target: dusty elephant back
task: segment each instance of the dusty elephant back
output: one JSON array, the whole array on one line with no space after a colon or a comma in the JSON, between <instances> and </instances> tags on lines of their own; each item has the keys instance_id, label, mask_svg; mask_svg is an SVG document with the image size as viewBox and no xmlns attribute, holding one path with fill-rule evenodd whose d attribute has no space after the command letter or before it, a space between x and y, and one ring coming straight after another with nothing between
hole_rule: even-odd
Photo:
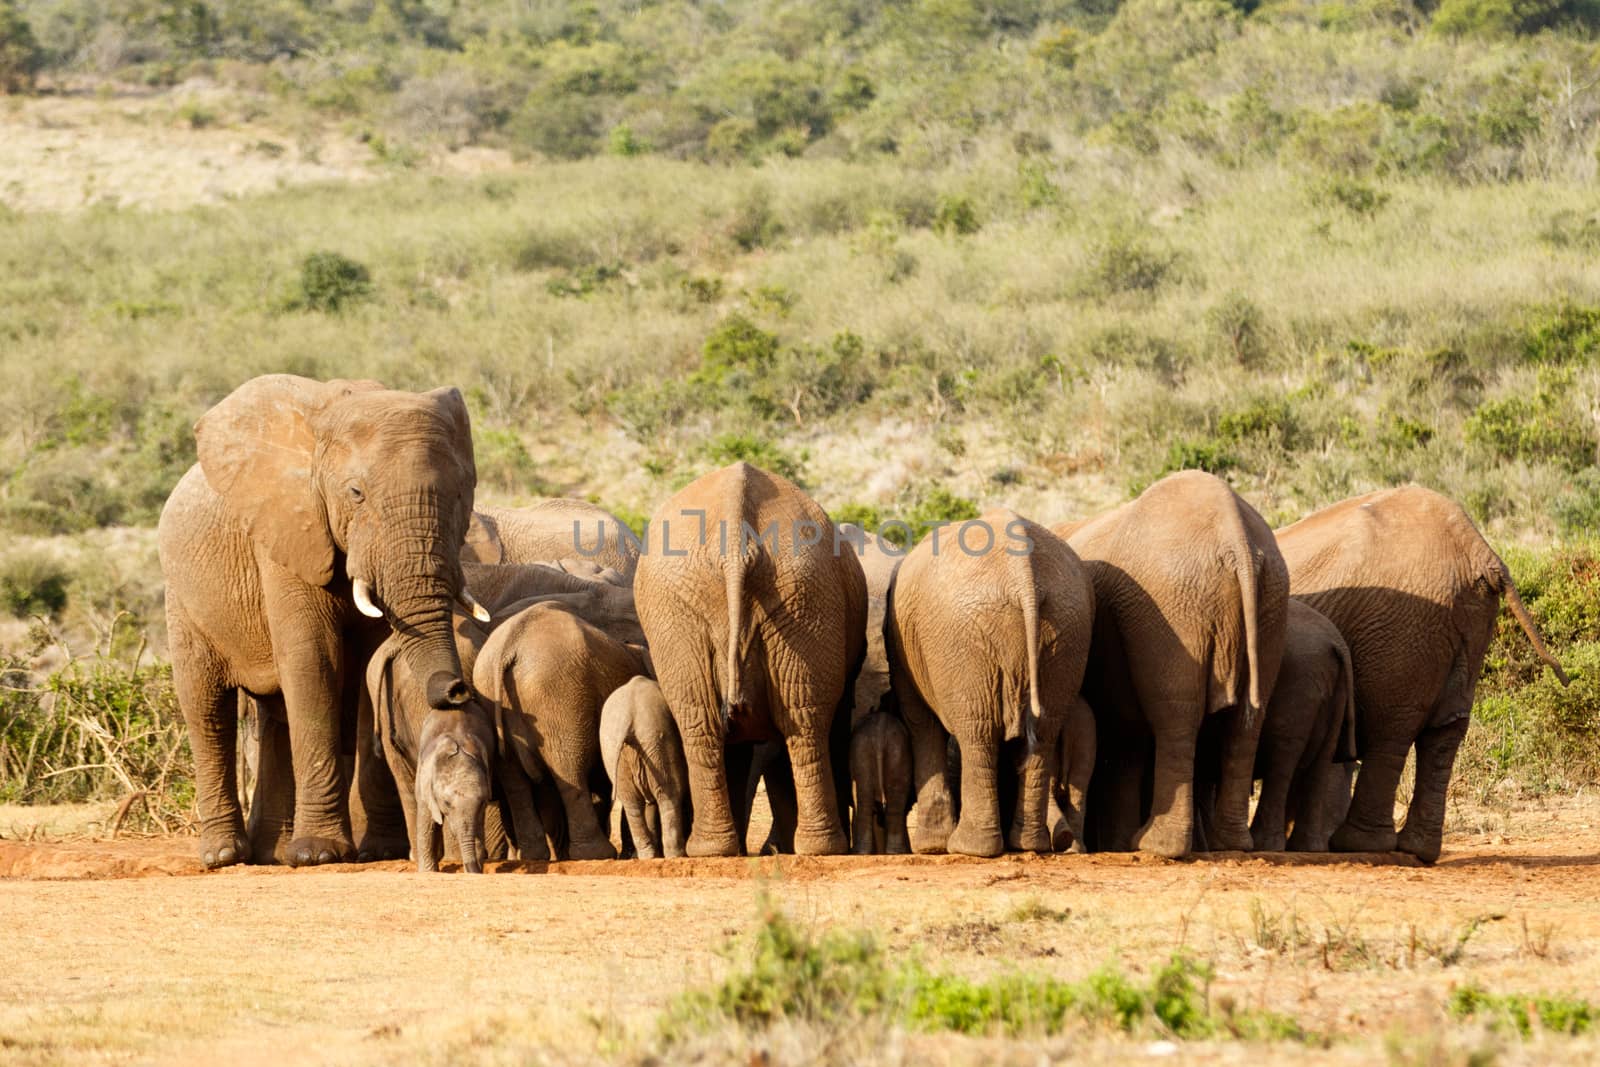
<instances>
[{"instance_id":1,"label":"dusty elephant back","mask_svg":"<svg viewBox=\"0 0 1600 1067\"><path fill-rule=\"evenodd\" d=\"M760 694L768 677L781 677L793 705L833 709L864 655L866 588L860 564L848 546L835 553L833 525L823 510L804 492L782 477L741 462L696 480L669 500L653 517L635 579L635 599L642 627L663 684L673 672L695 677L686 683L735 703ZM730 692L748 685L749 692Z\"/></svg>"},{"instance_id":2,"label":"dusty elephant back","mask_svg":"<svg viewBox=\"0 0 1600 1067\"><path fill-rule=\"evenodd\" d=\"M981 554L964 549L957 536L936 547L931 535L917 545L895 573L886 630L893 655L900 659L925 702L944 719L960 706L987 706L1000 693L1005 738L1024 736L1023 709L1030 705L1028 613L1032 610L1039 694L1076 694L1082 682L1093 626L1094 604L1090 582L1074 550L1047 529L1001 508L974 521L995 531L993 546Z\"/></svg>"},{"instance_id":3,"label":"dusty elephant back","mask_svg":"<svg viewBox=\"0 0 1600 1067\"><path fill-rule=\"evenodd\" d=\"M1164 478L1131 502L1087 523L1059 524L1055 529L1070 529L1069 544L1078 552L1091 578L1102 624L1117 627L1134 676L1155 687L1172 686L1171 694L1151 694L1151 699L1190 700L1193 680L1204 677L1208 712L1251 702L1265 709L1282 659L1289 584L1287 570L1267 522L1227 484L1205 472L1184 471Z\"/></svg>"},{"instance_id":4,"label":"dusty elephant back","mask_svg":"<svg viewBox=\"0 0 1600 1067\"><path fill-rule=\"evenodd\" d=\"M1493 634L1504 567L1459 506L1437 493L1415 486L1377 492L1337 503L1277 532L1276 536L1290 573L1291 592L1330 620L1347 643L1356 674L1358 705L1377 708L1400 702L1430 707L1444 690L1455 662L1479 660Z\"/></svg>"},{"instance_id":5,"label":"dusty elephant back","mask_svg":"<svg viewBox=\"0 0 1600 1067\"><path fill-rule=\"evenodd\" d=\"M514 508L485 506L477 508L462 549L462 561L480 563L533 563L575 559L586 560L615 570L626 580L631 580L637 565L639 550L623 523L607 510L584 500L553 498Z\"/></svg>"}]
</instances>

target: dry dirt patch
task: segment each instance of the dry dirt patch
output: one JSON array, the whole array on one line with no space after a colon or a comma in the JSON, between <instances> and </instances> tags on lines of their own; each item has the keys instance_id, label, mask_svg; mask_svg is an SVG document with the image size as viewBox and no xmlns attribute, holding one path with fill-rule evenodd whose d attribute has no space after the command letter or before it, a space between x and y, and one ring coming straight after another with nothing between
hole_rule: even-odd
<instances>
[{"instance_id":1,"label":"dry dirt patch","mask_svg":"<svg viewBox=\"0 0 1600 1067\"><path fill-rule=\"evenodd\" d=\"M0 1060L44 1063L94 1056L111 1062L233 1060L357 1063L419 1058L447 1062L574 1062L643 1056L657 1046L656 1019L679 991L715 982L730 965L720 949L754 922L758 893L768 892L805 925L872 929L894 959L917 953L932 968L981 978L1017 969L1077 979L1110 962L1139 975L1182 948L1215 966L1213 996L1285 1014L1338 1039L1330 1049L1206 1044L1156 1049L1182 1061L1367 1062L1392 1041L1433 1040L1444 1058L1498 1044L1504 1062L1586 1062L1600 1051L1592 1038L1517 1044L1448 1022L1441 1007L1453 987L1472 980L1498 992L1572 992L1600 1000L1599 804L1575 801L1518 815L1495 835L1454 833L1444 859L1432 870L1386 859L1297 861L1239 856L1170 863L1131 856L1008 857L987 863L954 857L858 857L497 865L484 877L417 875L398 863L299 871L251 867L201 874L188 839L0 843L0 1035ZM780 1063L801 1059L1032 1063L1061 1044L850 1033L825 1050L803 1035L756 1038ZM1147 1060L1147 1042L1096 1040L1096 1058ZM727 1034L700 1053L714 1062L743 1051L750 1040Z\"/></svg>"}]
</instances>

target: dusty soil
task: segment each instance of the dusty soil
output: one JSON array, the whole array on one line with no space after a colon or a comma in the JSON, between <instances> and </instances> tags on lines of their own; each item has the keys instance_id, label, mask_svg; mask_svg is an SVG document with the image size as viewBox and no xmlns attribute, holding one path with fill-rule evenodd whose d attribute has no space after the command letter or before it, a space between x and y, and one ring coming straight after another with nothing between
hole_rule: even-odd
<instances>
[{"instance_id":1,"label":"dusty soil","mask_svg":"<svg viewBox=\"0 0 1600 1067\"><path fill-rule=\"evenodd\" d=\"M1216 967L1212 998L1282 1012L1333 1040L1324 1046L1160 1042L1089 1035L1032 1042L870 1032L829 1035L789 1030L754 1037L728 1032L664 1051L665 1059L882 1062L1030 1062L1090 1051L1097 1060L1361 1062L1386 1054L1395 1062L1465 1063L1469 1054L1498 1052L1502 1062L1592 1062L1600 1046L1594 1038L1517 1040L1449 1020L1442 1007L1451 987L1473 981L1496 993L1563 992L1600 1000L1600 802L1584 798L1510 812L1457 814L1444 857L1432 870L1400 857L1221 856L1172 863L1137 856L780 858L494 865L484 877L415 874L402 862L306 870L243 867L203 874L187 838L93 840L95 819L79 837L0 843L0 1061L212 1062L577 1062L662 1055L657 1020L680 990L712 984L730 967L724 945L750 929L763 890L806 925L872 929L894 957L916 952L932 968L975 976L1022 970L1078 979L1110 961L1141 975L1181 948Z\"/></svg>"}]
</instances>

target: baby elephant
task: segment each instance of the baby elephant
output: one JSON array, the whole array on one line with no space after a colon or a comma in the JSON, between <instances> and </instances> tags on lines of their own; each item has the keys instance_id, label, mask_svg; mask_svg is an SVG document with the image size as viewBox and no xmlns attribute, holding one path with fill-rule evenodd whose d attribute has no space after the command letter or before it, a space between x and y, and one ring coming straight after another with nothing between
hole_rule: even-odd
<instances>
[{"instance_id":1,"label":"baby elephant","mask_svg":"<svg viewBox=\"0 0 1600 1067\"><path fill-rule=\"evenodd\" d=\"M608 797L611 785L600 778L599 724L602 706L612 693L646 669L641 655L558 603L537 603L518 612L499 625L480 650L473 668L474 688L493 707L502 756L496 769L511 817L514 833L525 858L538 855L538 845L548 834L536 804L533 790L550 782L559 794L568 845L564 859L615 859L616 852L597 814L592 788L597 785ZM549 826L550 836L561 842L561 827Z\"/></svg>"},{"instance_id":2,"label":"baby elephant","mask_svg":"<svg viewBox=\"0 0 1600 1067\"><path fill-rule=\"evenodd\" d=\"M613 784L615 801L621 805L639 859L683 857L690 821L687 766L676 724L655 680L637 675L612 693L602 707L600 719L600 746L605 768Z\"/></svg>"},{"instance_id":3,"label":"baby elephant","mask_svg":"<svg viewBox=\"0 0 1600 1067\"><path fill-rule=\"evenodd\" d=\"M1356 759L1354 684L1349 651L1337 628L1322 614L1292 597L1288 603L1286 642L1280 671L1265 717L1256 756L1255 775L1262 780L1261 794L1250 830L1257 851L1283 851L1288 823L1294 824L1286 845L1293 851L1326 851L1331 834L1341 824L1350 801L1350 763Z\"/></svg>"},{"instance_id":4,"label":"baby elephant","mask_svg":"<svg viewBox=\"0 0 1600 1067\"><path fill-rule=\"evenodd\" d=\"M1055 852L1085 853L1084 832L1086 795L1096 756L1096 725L1092 710L1087 702L1079 697L1069 712L1056 744L1049 754L1051 787L1047 819Z\"/></svg>"},{"instance_id":5,"label":"baby elephant","mask_svg":"<svg viewBox=\"0 0 1600 1067\"><path fill-rule=\"evenodd\" d=\"M497 753L492 712L475 697L459 708L435 709L428 706L424 685L409 668L397 636L382 644L369 663L367 681L373 709L375 741L395 780L413 843L413 855L420 871L436 871L441 849L439 826L447 826L459 846L465 871L480 874L486 854L485 815L492 798L490 769ZM476 624L457 617L457 638L465 661L470 662L472 637L464 632Z\"/></svg>"},{"instance_id":6,"label":"baby elephant","mask_svg":"<svg viewBox=\"0 0 1600 1067\"><path fill-rule=\"evenodd\" d=\"M905 854L911 851L907 830L907 812L912 796L912 761L910 737L904 725L896 716L877 710L861 719L853 728L850 746L850 770L854 790L853 843L854 854Z\"/></svg>"}]
</instances>

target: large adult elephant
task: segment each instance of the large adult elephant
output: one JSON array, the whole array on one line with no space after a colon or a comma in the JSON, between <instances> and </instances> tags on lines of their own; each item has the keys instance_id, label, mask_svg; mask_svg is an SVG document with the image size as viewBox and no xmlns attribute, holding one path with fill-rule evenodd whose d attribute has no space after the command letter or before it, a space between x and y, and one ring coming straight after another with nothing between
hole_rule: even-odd
<instances>
[{"instance_id":1,"label":"large adult elephant","mask_svg":"<svg viewBox=\"0 0 1600 1067\"><path fill-rule=\"evenodd\" d=\"M799 806L794 850L802 854L842 853L846 848L829 741L836 718L848 722L853 686L864 652L866 592L860 564L851 551L835 551L834 528L824 511L795 484L742 461L696 480L664 504L653 517L635 581L636 604L663 693L679 727L689 768L694 822L686 850L690 856L735 855L742 851L730 798L729 780L744 784L738 761L725 765L725 746L781 739L790 755Z\"/></svg>"},{"instance_id":2,"label":"large adult elephant","mask_svg":"<svg viewBox=\"0 0 1600 1067\"><path fill-rule=\"evenodd\" d=\"M1431 864L1440 852L1447 789L1456 752L1467 729L1476 686L1503 596L1538 654L1565 684L1566 675L1540 639L1505 566L1460 506L1440 494L1410 485L1348 499L1313 514L1277 532L1277 543L1289 568L1291 593L1333 621L1348 645L1355 676L1358 752L1362 761L1349 813L1329 843L1334 851L1405 851ZM1416 749L1416 783L1403 829L1397 834L1392 810L1399 778L1412 746Z\"/></svg>"},{"instance_id":3,"label":"large adult elephant","mask_svg":"<svg viewBox=\"0 0 1600 1067\"><path fill-rule=\"evenodd\" d=\"M1005 848L998 789L1002 769L1001 742L1022 742L1021 787L1010 845L1020 850L1051 852L1052 842L1046 819L1049 785L1046 758L1079 695L1092 635L1095 606L1089 578L1073 549L1051 531L1000 508L976 520L925 536L898 568L888 593L885 638L896 704L910 732L917 798L917 827L911 843L917 852L952 852L980 856L998 856ZM961 809L958 823L946 778L948 738L957 739L961 758Z\"/></svg>"},{"instance_id":4,"label":"large adult elephant","mask_svg":"<svg viewBox=\"0 0 1600 1067\"><path fill-rule=\"evenodd\" d=\"M1088 805L1090 847L1104 849L1136 848L1164 856L1179 856L1192 848L1196 744L1209 716L1234 710L1216 722L1222 733L1216 824L1207 836L1211 848L1250 850L1249 804L1257 742L1280 663L1285 636L1288 576L1271 530L1259 514L1220 479L1202 472L1185 470L1158 481L1137 498L1098 518L1054 527L1080 555L1090 573L1096 596L1095 633L1084 690L1097 719L1097 756Z\"/></svg>"},{"instance_id":5,"label":"large adult elephant","mask_svg":"<svg viewBox=\"0 0 1600 1067\"><path fill-rule=\"evenodd\" d=\"M183 476L162 510L159 539L175 685L194 751L203 862L211 868L250 859L310 865L353 857L340 739L355 736L354 710L367 655L393 627L405 643L404 656L436 709L459 706L469 697L451 628L452 605L465 596L458 554L472 508L475 474L468 416L460 393L451 387L421 394L385 390L375 382L325 382L274 374L247 381L195 424L199 462ZM248 835L241 816L235 770L238 689L254 695L266 710L257 794ZM287 722L287 745L272 740L277 721ZM383 850L404 856L407 841Z\"/></svg>"},{"instance_id":6,"label":"large adult elephant","mask_svg":"<svg viewBox=\"0 0 1600 1067\"><path fill-rule=\"evenodd\" d=\"M587 501L552 497L519 508L483 507L475 511L462 551L463 562L491 564L535 562L582 559L614 570L627 582L631 582L638 562L639 541L614 514Z\"/></svg>"}]
</instances>

